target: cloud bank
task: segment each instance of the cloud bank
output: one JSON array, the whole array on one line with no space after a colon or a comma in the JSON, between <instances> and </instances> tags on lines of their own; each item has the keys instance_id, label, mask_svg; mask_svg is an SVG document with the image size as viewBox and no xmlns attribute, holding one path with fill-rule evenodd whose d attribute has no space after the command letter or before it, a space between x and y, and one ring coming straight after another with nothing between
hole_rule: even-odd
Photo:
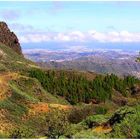
<instances>
[{"instance_id":1,"label":"cloud bank","mask_svg":"<svg viewBox=\"0 0 140 140\"><path fill-rule=\"evenodd\" d=\"M134 32L123 31L117 32L118 31L104 32L100 32L93 30L92 30L85 32L78 31L64 32L66 33L58 32L33 32L20 35L19 36L20 41L23 43L37 43L53 41L58 42L67 42L76 41L81 42L94 41L106 43L113 42L111 43L125 42L129 43L136 42L140 42L140 33Z\"/></svg>"}]
</instances>

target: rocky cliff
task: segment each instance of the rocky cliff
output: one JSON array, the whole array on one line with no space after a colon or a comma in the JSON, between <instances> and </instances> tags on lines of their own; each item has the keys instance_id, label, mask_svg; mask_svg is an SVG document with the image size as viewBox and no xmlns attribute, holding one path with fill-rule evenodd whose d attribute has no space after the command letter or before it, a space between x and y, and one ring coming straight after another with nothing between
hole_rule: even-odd
<instances>
[{"instance_id":1,"label":"rocky cliff","mask_svg":"<svg viewBox=\"0 0 140 140\"><path fill-rule=\"evenodd\" d=\"M21 55L22 55L21 47L18 39L16 35L12 32L10 30L5 22L0 22L0 42L11 48L16 52Z\"/></svg>"}]
</instances>

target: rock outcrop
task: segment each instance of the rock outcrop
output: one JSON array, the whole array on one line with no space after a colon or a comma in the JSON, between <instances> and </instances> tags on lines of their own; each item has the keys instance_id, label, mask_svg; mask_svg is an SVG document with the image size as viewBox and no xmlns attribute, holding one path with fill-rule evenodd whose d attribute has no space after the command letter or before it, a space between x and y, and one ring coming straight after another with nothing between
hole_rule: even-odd
<instances>
[{"instance_id":1,"label":"rock outcrop","mask_svg":"<svg viewBox=\"0 0 140 140\"><path fill-rule=\"evenodd\" d=\"M16 35L12 32L10 30L5 22L0 22L0 42L11 48L20 55L22 55L21 47L18 39Z\"/></svg>"}]
</instances>

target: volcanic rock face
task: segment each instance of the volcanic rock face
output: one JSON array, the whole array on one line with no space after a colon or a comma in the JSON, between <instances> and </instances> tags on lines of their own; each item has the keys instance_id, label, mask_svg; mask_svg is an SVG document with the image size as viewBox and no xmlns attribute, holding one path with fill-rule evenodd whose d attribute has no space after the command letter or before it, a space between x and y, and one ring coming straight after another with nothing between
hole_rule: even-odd
<instances>
[{"instance_id":1,"label":"volcanic rock face","mask_svg":"<svg viewBox=\"0 0 140 140\"><path fill-rule=\"evenodd\" d=\"M22 55L21 47L17 37L14 33L10 31L10 30L5 22L0 22L0 42L11 48L16 52L21 55Z\"/></svg>"}]
</instances>

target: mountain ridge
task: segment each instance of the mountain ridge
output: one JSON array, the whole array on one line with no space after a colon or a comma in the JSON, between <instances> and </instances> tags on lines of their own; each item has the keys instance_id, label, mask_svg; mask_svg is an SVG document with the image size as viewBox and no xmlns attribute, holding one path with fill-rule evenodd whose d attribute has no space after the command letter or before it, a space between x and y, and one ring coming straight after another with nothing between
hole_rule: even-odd
<instances>
[{"instance_id":1,"label":"mountain ridge","mask_svg":"<svg viewBox=\"0 0 140 140\"><path fill-rule=\"evenodd\" d=\"M89 71L99 73L104 73L102 74L109 73L113 73L119 75L117 76L130 75L134 75L138 77L139 77L139 74L136 74L140 72L140 63L137 63L136 61L137 53L127 52L108 51L103 51L83 52L79 52L81 53L73 52L66 52L60 51L62 52L48 51L42 51L36 50L32 52L24 52L25 57L39 64L41 67L45 68L54 69L52 68L69 70L72 69L82 71Z\"/></svg>"}]
</instances>

